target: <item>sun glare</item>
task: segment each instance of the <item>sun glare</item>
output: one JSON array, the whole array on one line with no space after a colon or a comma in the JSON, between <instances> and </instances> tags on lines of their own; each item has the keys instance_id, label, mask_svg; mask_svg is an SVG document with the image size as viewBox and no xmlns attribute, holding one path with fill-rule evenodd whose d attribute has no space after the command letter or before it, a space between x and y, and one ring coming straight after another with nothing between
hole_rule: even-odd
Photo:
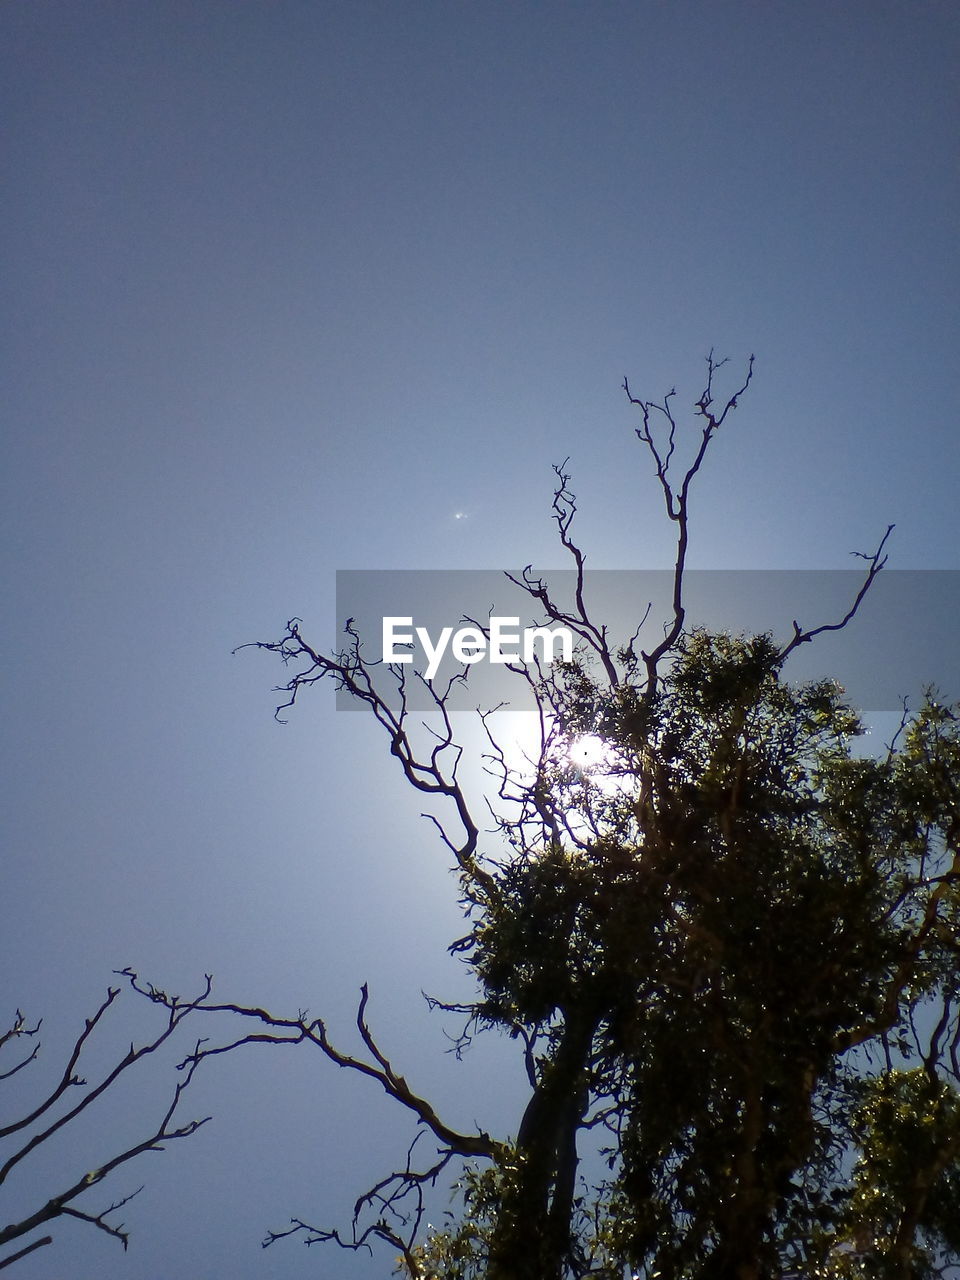
<instances>
[{"instance_id":1,"label":"sun glare","mask_svg":"<svg viewBox=\"0 0 960 1280\"><path fill-rule=\"evenodd\" d=\"M567 756L571 764L586 773L599 768L609 761L610 755L609 747L602 738L593 734L583 734L572 740L567 749Z\"/></svg>"}]
</instances>

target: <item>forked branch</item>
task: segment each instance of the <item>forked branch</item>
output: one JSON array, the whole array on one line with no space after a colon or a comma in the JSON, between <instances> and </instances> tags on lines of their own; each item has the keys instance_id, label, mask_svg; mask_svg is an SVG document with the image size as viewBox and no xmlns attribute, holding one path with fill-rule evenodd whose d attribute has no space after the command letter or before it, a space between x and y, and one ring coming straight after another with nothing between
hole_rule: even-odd
<instances>
[{"instance_id":1,"label":"forked branch","mask_svg":"<svg viewBox=\"0 0 960 1280\"><path fill-rule=\"evenodd\" d=\"M211 1012L226 1013L254 1021L263 1028L220 1046L199 1045L182 1066L192 1070L203 1060L251 1044L312 1044L332 1063L376 1081L387 1094L413 1114L421 1127L408 1150L405 1168L391 1172L356 1200L350 1234L346 1235L336 1229L317 1228L296 1217L285 1230L269 1232L263 1242L264 1247L290 1235L302 1235L307 1244L331 1242L351 1251L370 1249L370 1240L379 1239L398 1249L413 1268L413 1245L422 1223L425 1185L433 1185L452 1161L465 1158L497 1160L502 1157L504 1147L484 1132L463 1133L444 1123L427 1100L415 1093L377 1042L367 1020L368 988L363 984L355 1022L368 1059L343 1052L330 1041L325 1023L302 1012L292 1019L277 1017L261 1008L230 1004L209 1006ZM423 1169L412 1166L413 1151L425 1132L431 1133L437 1141L436 1157ZM373 1222L362 1222L370 1210L378 1214Z\"/></svg>"},{"instance_id":2,"label":"forked branch","mask_svg":"<svg viewBox=\"0 0 960 1280\"><path fill-rule=\"evenodd\" d=\"M282 711L294 706L302 690L326 679L367 707L389 736L391 753L399 762L407 781L419 792L444 799L452 804L461 834L453 836L442 830L461 871L464 894L470 899L496 894L495 880L481 865L477 855L479 834L457 774L463 749L455 742L448 699L455 680L442 689L423 677L417 677L431 698L432 710L437 713L439 728L431 728L429 749L419 747L414 740L407 702L407 679L403 665L388 666L395 683L395 697L390 698L374 683L374 670L385 664L367 661L362 655L360 637L351 618L345 626L348 644L331 658L324 655L307 642L300 632L300 618L288 620L286 633L276 642L249 642L234 650L257 648L278 654L285 665L297 664L299 669L275 691L289 695L274 712L279 721Z\"/></svg>"},{"instance_id":3,"label":"forked branch","mask_svg":"<svg viewBox=\"0 0 960 1280\"><path fill-rule=\"evenodd\" d=\"M823 624L809 629L802 628L797 619L793 621L793 635L781 652L781 659L784 659L801 644L808 643L821 634L844 629L856 614L877 576L887 563L888 557L884 553L884 547L896 525L890 524L874 553L853 552L852 555L867 562L867 571L863 581L852 603L842 618L836 622Z\"/></svg>"},{"instance_id":4,"label":"forked branch","mask_svg":"<svg viewBox=\"0 0 960 1280\"><path fill-rule=\"evenodd\" d=\"M711 440L749 386L753 376L754 356L749 357L747 372L742 384L717 410L714 398L714 379L718 370L728 363L728 359L715 360L712 349L707 358L708 375L705 387L694 407L696 416L702 420L699 444L694 457L676 485L670 473L677 445L677 424L672 403L676 396L675 387L666 395L662 403L640 399L632 394L626 377L623 386L629 401L641 411L643 424L635 429L637 437L645 444L653 458L668 517L677 527L676 553L673 574L672 617L665 627L663 639L655 648L642 654L648 678L648 694L656 687L659 661L676 645L684 627L683 583L689 536L688 502L691 483L701 467Z\"/></svg>"},{"instance_id":5,"label":"forked branch","mask_svg":"<svg viewBox=\"0 0 960 1280\"><path fill-rule=\"evenodd\" d=\"M132 970L120 971L134 990L166 1010L165 1026L154 1037L131 1049L91 1085L78 1071L88 1045L121 992L119 987L113 987L75 1040L59 1079L50 1092L21 1118L6 1125L0 1134L3 1139L21 1135L20 1144L0 1166L0 1183L5 1182L29 1154L48 1141L91 1107L127 1072L160 1049L176 1031L185 1018L206 1007L212 984L208 976L200 996L189 1000L167 995L151 985L141 985ZM129 1145L91 1169L69 1179L64 1189L21 1219L0 1229L0 1248L65 1215L87 1222L126 1245L129 1237L123 1225L109 1219L139 1191L121 1197L99 1213L77 1207L76 1200L119 1168L146 1152L163 1150L166 1143L194 1134L210 1117L179 1124L174 1121L185 1092L190 1086L197 1061L193 1061L177 1083L159 1122L142 1140ZM35 1036L40 1026L28 1029L19 1010L10 1028L0 1038L0 1048L22 1035ZM53 1241L48 1234L0 1259L2 1269ZM38 1047L0 1078L10 1079L36 1058ZM77 1099L63 1110L58 1104Z\"/></svg>"}]
</instances>

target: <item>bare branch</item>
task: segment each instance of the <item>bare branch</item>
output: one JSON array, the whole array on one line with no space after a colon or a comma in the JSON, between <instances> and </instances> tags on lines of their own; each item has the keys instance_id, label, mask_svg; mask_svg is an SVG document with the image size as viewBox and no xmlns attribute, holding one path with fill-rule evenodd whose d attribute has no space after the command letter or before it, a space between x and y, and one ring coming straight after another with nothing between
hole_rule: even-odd
<instances>
[{"instance_id":1,"label":"bare branch","mask_svg":"<svg viewBox=\"0 0 960 1280\"><path fill-rule=\"evenodd\" d=\"M489 896L496 893L495 881L481 866L477 856L478 832L457 775L462 749L455 743L449 708L449 695L460 677L454 677L442 693L421 676L422 684L429 692L441 722L440 732L432 731L435 743L425 757L415 747L409 726L404 668L392 668L397 688L396 706L375 685L372 672L383 663L369 662L361 655L361 641L351 618L345 628L349 643L331 659L318 652L301 635L299 618L289 620L286 632L277 642L253 642L239 646L234 652L253 647L278 654L285 664L296 663L301 667L278 691L290 695L276 710L276 716L295 704L301 690L326 679L368 707L389 738L391 754L397 759L408 782L418 791L450 801L463 833L459 839L448 841L463 875L464 892Z\"/></svg>"},{"instance_id":2,"label":"bare branch","mask_svg":"<svg viewBox=\"0 0 960 1280\"><path fill-rule=\"evenodd\" d=\"M607 640L607 629L605 625L598 627L592 622L585 603L585 555L569 533L577 511L576 498L569 486L570 476L565 469L569 459L553 467L558 483L553 496L553 516L563 546L573 559L576 567L576 583L574 591L575 610L571 612L563 608L555 601L543 580L533 575L531 566L527 564L519 578L508 572L504 575L539 603L548 620L569 628L599 659L611 687L616 687L621 680Z\"/></svg>"},{"instance_id":3,"label":"bare branch","mask_svg":"<svg viewBox=\"0 0 960 1280\"><path fill-rule=\"evenodd\" d=\"M274 1016L260 1008L229 1004L205 1006L209 1012L227 1012L262 1023L271 1030L246 1035L230 1043L212 1048L202 1045L181 1065L192 1068L204 1059L234 1050L242 1045L258 1043L295 1045L306 1042L313 1044L331 1061L340 1067L355 1071L378 1082L386 1093L416 1115L452 1153L464 1156L495 1158L500 1146L484 1133L464 1134L444 1124L427 1101L414 1093L377 1044L366 1021L365 1014L369 989L363 984L357 1014L357 1025L363 1044L374 1059L374 1064L342 1052L330 1042L324 1022L320 1018L307 1023L304 1018L286 1019Z\"/></svg>"},{"instance_id":4,"label":"bare branch","mask_svg":"<svg viewBox=\"0 0 960 1280\"><path fill-rule=\"evenodd\" d=\"M21 1011L17 1009L13 1023L0 1037L0 1050L9 1041L22 1036L33 1037L39 1033L41 1022L29 1029L25 1024L25 1018ZM40 1046L38 1041L28 1056L11 1068L0 1073L0 1081L8 1079L15 1075L36 1059ZM0 1132L0 1138L4 1134Z\"/></svg>"},{"instance_id":5,"label":"bare branch","mask_svg":"<svg viewBox=\"0 0 960 1280\"><path fill-rule=\"evenodd\" d=\"M209 976L199 998L184 1001L148 984L141 984L132 969L120 971L134 991L166 1009L165 1027L138 1048L133 1047L91 1087L77 1070L92 1036L119 995L120 987L111 987L99 1008L85 1023L68 1056L66 1066L55 1088L23 1119L7 1125L2 1134L8 1137L29 1127L46 1115L72 1090L85 1090L80 1100L32 1135L8 1158L0 1171L0 1181L7 1179L25 1157L73 1121L104 1094L129 1069L162 1047L187 1016L207 1007L205 1003L212 987ZM188 1069L176 1085L158 1124L142 1140L135 1142L92 1169L72 1178L66 1187L32 1213L0 1230L0 1247L8 1244L63 1215L85 1221L126 1244L128 1235L122 1226L109 1221L110 1216L129 1201L136 1192L117 1200L101 1212L90 1212L72 1203L120 1167L149 1151L162 1151L166 1143L194 1134L210 1117L175 1125L174 1118L199 1060L195 1053ZM7 1266L53 1239L45 1236L1 1260L0 1267ZM34 1034L37 1028L26 1030L20 1012L10 1034ZM35 1052L16 1068L16 1072L35 1058Z\"/></svg>"},{"instance_id":6,"label":"bare branch","mask_svg":"<svg viewBox=\"0 0 960 1280\"><path fill-rule=\"evenodd\" d=\"M712 349L707 358L708 372L706 386L695 406L695 414L703 420L699 448L677 487L668 474L676 447L677 426L671 403L677 392L673 388L661 404L633 397L626 377L623 386L629 401L641 410L643 422L636 430L637 437L645 444L654 460L657 478L661 488L668 518L677 525L677 545L674 569L672 620L665 626L663 640L651 651L642 654L647 673L647 691L651 694L656 686L660 661L676 644L683 630L685 611L683 600L683 583L689 535L688 506L690 485L701 467L710 441L749 386L753 376L754 356L750 355L746 376L741 386L728 398L718 413L714 411L713 381L717 370L727 363L727 359L715 360ZM659 418L668 424L666 449L659 441L654 425Z\"/></svg>"},{"instance_id":7,"label":"bare branch","mask_svg":"<svg viewBox=\"0 0 960 1280\"><path fill-rule=\"evenodd\" d=\"M0 1261L0 1269L3 1269L20 1260L36 1250L52 1243L53 1237L48 1235L40 1238L34 1241L25 1247L10 1255Z\"/></svg>"},{"instance_id":8,"label":"bare branch","mask_svg":"<svg viewBox=\"0 0 960 1280\"><path fill-rule=\"evenodd\" d=\"M794 635L781 652L781 660L785 659L790 653L800 645L811 641L817 636L826 632L839 631L846 627L856 614L862 602L877 576L887 563L888 557L883 554L884 546L896 525L890 524L887 529L876 550L872 554L856 552L850 554L867 562L868 568L863 581L851 605L843 617L838 622L822 624L813 628L805 629L794 619L793 624Z\"/></svg>"},{"instance_id":9,"label":"bare branch","mask_svg":"<svg viewBox=\"0 0 960 1280\"><path fill-rule=\"evenodd\" d=\"M265 1248L279 1240L295 1235L302 1235L307 1245L331 1242L348 1251L365 1250L372 1253L370 1241L376 1238L401 1251L411 1275L417 1274L413 1248L422 1225L425 1209L423 1187L434 1184L456 1156L455 1152L448 1151L440 1153L439 1159L425 1169L414 1169L412 1165L413 1152L423 1133L415 1136L408 1149L405 1167L382 1178L356 1200L352 1216L350 1237L346 1237L337 1229L317 1228L296 1217L286 1230L268 1232L261 1245ZM364 1226L362 1220L368 1209L377 1212L376 1220Z\"/></svg>"},{"instance_id":10,"label":"bare branch","mask_svg":"<svg viewBox=\"0 0 960 1280\"><path fill-rule=\"evenodd\" d=\"M95 1029L106 1012L119 995L119 988L110 988L104 1001L91 1019L86 1020L84 1029L77 1039L59 1082L52 1092L29 1114L22 1119L0 1129L0 1139L30 1125L56 1103L71 1085L83 1085L83 1081L74 1075L74 1070L87 1040ZM0 1172L0 1184L4 1179L8 1170L5 1166Z\"/></svg>"}]
</instances>

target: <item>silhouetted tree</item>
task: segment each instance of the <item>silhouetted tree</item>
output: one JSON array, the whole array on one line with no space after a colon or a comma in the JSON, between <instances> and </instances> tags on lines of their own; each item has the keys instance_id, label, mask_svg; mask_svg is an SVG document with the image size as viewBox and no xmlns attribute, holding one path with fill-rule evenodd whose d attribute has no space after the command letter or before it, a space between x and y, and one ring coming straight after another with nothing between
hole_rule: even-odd
<instances>
[{"instance_id":1,"label":"silhouetted tree","mask_svg":"<svg viewBox=\"0 0 960 1280\"><path fill-rule=\"evenodd\" d=\"M482 837L457 773L461 757L449 709L451 687L424 682L436 712L427 738L408 710L406 667L392 668L393 688L383 687L384 668L366 662L352 621L342 651L325 657L292 621L280 641L259 644L293 666L284 708L315 683L328 679L370 708L412 788L451 806L439 830L458 871L469 932L452 946L477 976L477 999L453 1008L465 1016L464 1042L483 1028L505 1028L524 1056L530 1092L514 1134L457 1133L411 1087L378 1045L366 1021L366 988L357 1015L363 1053L349 1056L330 1043L324 1023L237 1010L265 1024L253 1038L309 1042L335 1063L368 1075L417 1117L437 1151L420 1166L413 1156L359 1199L351 1231L319 1230L297 1219L286 1232L355 1248L386 1240L416 1280L562 1280L629 1275L672 1280L931 1276L960 1257L960 943L960 742L957 713L930 697L877 759L854 753L862 725L834 681L791 685L783 670L794 649L848 623L885 562L884 544L864 557L864 580L844 617L810 627L795 621L787 638L709 634L686 627L684 588L691 488L712 440L751 383L753 361L735 393L716 400L719 362L710 355L690 449L675 415L675 391L656 404L628 394L677 540L671 611L656 644L616 646L585 604L584 556L571 534L576 505L564 467L558 468L552 515L577 573L572 601L562 601L529 568L518 578L545 620L572 628L579 642L574 662L518 671L539 712L540 748L529 767L516 767L497 743L494 719L485 715L499 826L494 837ZM423 1232L424 1187L458 1167L463 1211L446 1230ZM593 766L578 767L570 751L587 734L603 744ZM606 1175L585 1178L583 1154L600 1150Z\"/></svg>"}]
</instances>

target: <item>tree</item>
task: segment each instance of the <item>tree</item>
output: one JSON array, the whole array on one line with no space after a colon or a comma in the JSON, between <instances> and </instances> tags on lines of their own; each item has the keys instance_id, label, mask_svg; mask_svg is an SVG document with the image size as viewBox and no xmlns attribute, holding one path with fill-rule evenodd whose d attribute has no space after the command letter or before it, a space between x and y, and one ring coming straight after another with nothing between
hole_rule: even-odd
<instances>
[{"instance_id":1,"label":"tree","mask_svg":"<svg viewBox=\"0 0 960 1280\"><path fill-rule=\"evenodd\" d=\"M157 1053L178 1033L182 1023L199 1011L217 1009L209 1001L211 982L209 976L199 997L185 1000L142 982L132 970L119 971L129 988L164 1011L159 1029L137 1046L133 1045L108 1065L95 1065L90 1080L80 1073L92 1069L85 1064L91 1047L121 993L121 986L110 987L102 1003L85 1022L68 1053L62 1071L50 1087L39 1091L20 1117L0 1126L0 1139L7 1150L0 1155L0 1185L7 1184L25 1160L96 1106L120 1078ZM129 1193L98 1212L78 1205L77 1201L87 1202L87 1194L120 1168L144 1153L163 1150L167 1143L192 1135L210 1118L180 1122L177 1117L182 1098L192 1081L199 1061L196 1044L179 1065L180 1076L160 1110L158 1120L145 1125L141 1136L110 1154L100 1151L92 1168L72 1171L61 1183L62 1188L20 1219L0 1229L0 1250L14 1244L14 1252L0 1254L1 1270L54 1241L47 1229L55 1220L66 1217L90 1223L127 1247L128 1233L113 1215L144 1188ZM31 1026L19 1009L0 1036L0 1050L8 1054L22 1041L32 1047L10 1065L1 1062L0 1081L10 1082L38 1061L40 1023Z\"/></svg>"},{"instance_id":2,"label":"tree","mask_svg":"<svg viewBox=\"0 0 960 1280\"><path fill-rule=\"evenodd\" d=\"M433 821L457 868L468 932L450 947L473 968L479 992L471 1005L433 1004L465 1016L462 1048L478 1030L504 1028L522 1051L531 1091L514 1135L456 1132L400 1076L368 1027L364 989L357 1020L363 1055L346 1054L331 1044L324 1023L238 1010L266 1025L252 1038L311 1043L331 1061L367 1075L415 1115L437 1152L418 1166L413 1156L360 1198L349 1234L297 1222L266 1241L293 1234L359 1249L379 1238L400 1252L402 1269L417 1280L563 1280L630 1275L685 1280L801 1276L921 1277L960 1260L960 740L958 713L929 696L880 758L856 754L862 724L832 680L792 686L784 670L795 649L849 623L884 564L887 534L865 560L863 582L844 617L811 627L794 621L788 637L714 635L686 627L684 592L691 490L711 442L751 384L753 359L736 391L717 400L718 361L710 354L690 448L675 412L676 391L655 403L628 395L676 537L672 608L655 645L616 645L586 605L585 558L571 531L577 506L564 465L557 468L552 517L577 574L572 601L561 601L529 567L517 578L545 620L570 627L579 642L572 663L515 670L531 691L539 717L540 749L529 768L515 767L497 742L494 716L484 713L498 820L493 845L482 836L457 771L462 757L449 707L451 688L424 681L435 715L425 738L408 708L406 667L384 669L366 661L352 621L341 652L328 657L310 645L293 619L279 641L258 643L293 667L278 715L318 681L330 680L369 708L413 790L447 804L449 815ZM463 1209L447 1230L422 1233L425 1187L458 1167ZM577 767L570 749L587 734L603 743L594 766Z\"/></svg>"}]
</instances>

